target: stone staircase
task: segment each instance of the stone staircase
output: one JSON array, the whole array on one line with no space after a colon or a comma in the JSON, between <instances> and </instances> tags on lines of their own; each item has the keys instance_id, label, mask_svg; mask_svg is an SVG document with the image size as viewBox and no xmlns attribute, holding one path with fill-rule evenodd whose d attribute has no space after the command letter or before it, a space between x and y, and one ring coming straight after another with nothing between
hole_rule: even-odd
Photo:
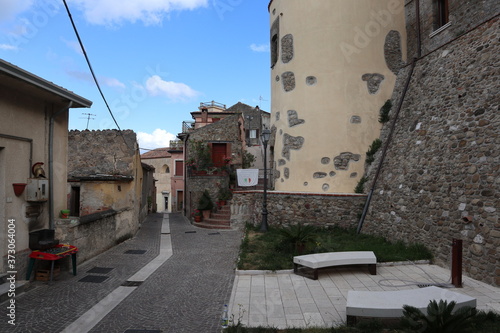
<instances>
[{"instance_id":1,"label":"stone staircase","mask_svg":"<svg viewBox=\"0 0 500 333\"><path fill-rule=\"evenodd\" d=\"M218 209L216 213L212 212L210 218L205 219L201 222L192 222L195 226L208 229L231 229L230 222L231 213L229 205L225 205Z\"/></svg>"}]
</instances>

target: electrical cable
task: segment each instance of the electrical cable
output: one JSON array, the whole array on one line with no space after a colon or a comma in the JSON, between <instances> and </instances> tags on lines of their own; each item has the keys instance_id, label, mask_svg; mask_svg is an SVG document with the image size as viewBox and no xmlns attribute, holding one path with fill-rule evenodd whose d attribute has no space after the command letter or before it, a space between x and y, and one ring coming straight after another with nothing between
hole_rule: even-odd
<instances>
[{"instance_id":1,"label":"electrical cable","mask_svg":"<svg viewBox=\"0 0 500 333\"><path fill-rule=\"evenodd\" d=\"M121 133L121 129L116 120L112 112L106 99L100 86L89 59L84 46L77 29L66 1L67 0L63 0L63 2L65 6L70 20L77 38L89 68L92 76L100 94L112 118L118 129Z\"/></svg>"},{"instance_id":2,"label":"electrical cable","mask_svg":"<svg viewBox=\"0 0 500 333\"><path fill-rule=\"evenodd\" d=\"M128 148L134 150L134 151L139 148L131 147L127 141L117 121L114 116L101 88L93 69L86 51L75 24L73 19L69 8L65 0L63 0L65 7L73 28L87 63L94 81L101 96L108 110L108 111L112 118L124 142Z\"/></svg>"},{"instance_id":3,"label":"electrical cable","mask_svg":"<svg viewBox=\"0 0 500 333\"><path fill-rule=\"evenodd\" d=\"M383 279L377 282L378 284L384 287L392 287L396 288L400 287L419 286L434 286L444 288L454 288L455 286L449 282L445 283L436 281L431 275L412 261L410 260L406 260L416 267L423 271L430 279L431 283L427 282L421 282L409 280L397 279ZM399 285L391 284L386 284L383 282L388 282L393 281L403 282L405 284L397 284Z\"/></svg>"}]
</instances>

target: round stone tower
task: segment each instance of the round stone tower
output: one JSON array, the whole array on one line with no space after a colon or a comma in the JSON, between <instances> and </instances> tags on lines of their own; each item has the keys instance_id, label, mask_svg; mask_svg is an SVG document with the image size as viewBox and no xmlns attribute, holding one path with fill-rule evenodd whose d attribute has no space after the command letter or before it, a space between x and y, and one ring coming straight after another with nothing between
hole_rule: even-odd
<instances>
[{"instance_id":1,"label":"round stone tower","mask_svg":"<svg viewBox=\"0 0 500 333\"><path fill-rule=\"evenodd\" d=\"M352 193L364 173L366 153L374 140L379 137L381 125L379 118L381 108L391 97L395 84L397 71L405 64L405 13L403 0L273 0L269 3L271 56L271 120L274 139L271 143L275 169L275 190L297 192L342 193Z\"/></svg>"}]
</instances>

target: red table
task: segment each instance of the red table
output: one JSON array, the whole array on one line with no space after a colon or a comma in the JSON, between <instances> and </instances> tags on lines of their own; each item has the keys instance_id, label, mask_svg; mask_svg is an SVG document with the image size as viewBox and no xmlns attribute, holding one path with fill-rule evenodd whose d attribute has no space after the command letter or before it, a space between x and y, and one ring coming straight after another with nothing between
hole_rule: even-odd
<instances>
[{"instance_id":1,"label":"red table","mask_svg":"<svg viewBox=\"0 0 500 333\"><path fill-rule=\"evenodd\" d=\"M77 247L67 244L59 244L51 248L43 250L33 250L29 256L30 260L26 278L26 280L30 280L31 273L35 263L36 259L42 260L46 260L51 261L50 282L52 282L54 265L55 261L70 255L72 256L73 275L77 275L77 270L76 255L78 251Z\"/></svg>"}]
</instances>

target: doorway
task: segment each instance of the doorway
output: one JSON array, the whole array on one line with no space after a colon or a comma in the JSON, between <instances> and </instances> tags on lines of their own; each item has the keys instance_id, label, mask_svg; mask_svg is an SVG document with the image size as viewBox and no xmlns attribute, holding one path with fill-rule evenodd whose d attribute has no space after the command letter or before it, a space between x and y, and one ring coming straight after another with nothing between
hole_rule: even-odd
<instances>
[{"instance_id":1,"label":"doorway","mask_svg":"<svg viewBox=\"0 0 500 333\"><path fill-rule=\"evenodd\" d=\"M227 152L227 144L225 143L213 143L212 146L212 161L215 167L221 167L225 165L225 160Z\"/></svg>"}]
</instances>

